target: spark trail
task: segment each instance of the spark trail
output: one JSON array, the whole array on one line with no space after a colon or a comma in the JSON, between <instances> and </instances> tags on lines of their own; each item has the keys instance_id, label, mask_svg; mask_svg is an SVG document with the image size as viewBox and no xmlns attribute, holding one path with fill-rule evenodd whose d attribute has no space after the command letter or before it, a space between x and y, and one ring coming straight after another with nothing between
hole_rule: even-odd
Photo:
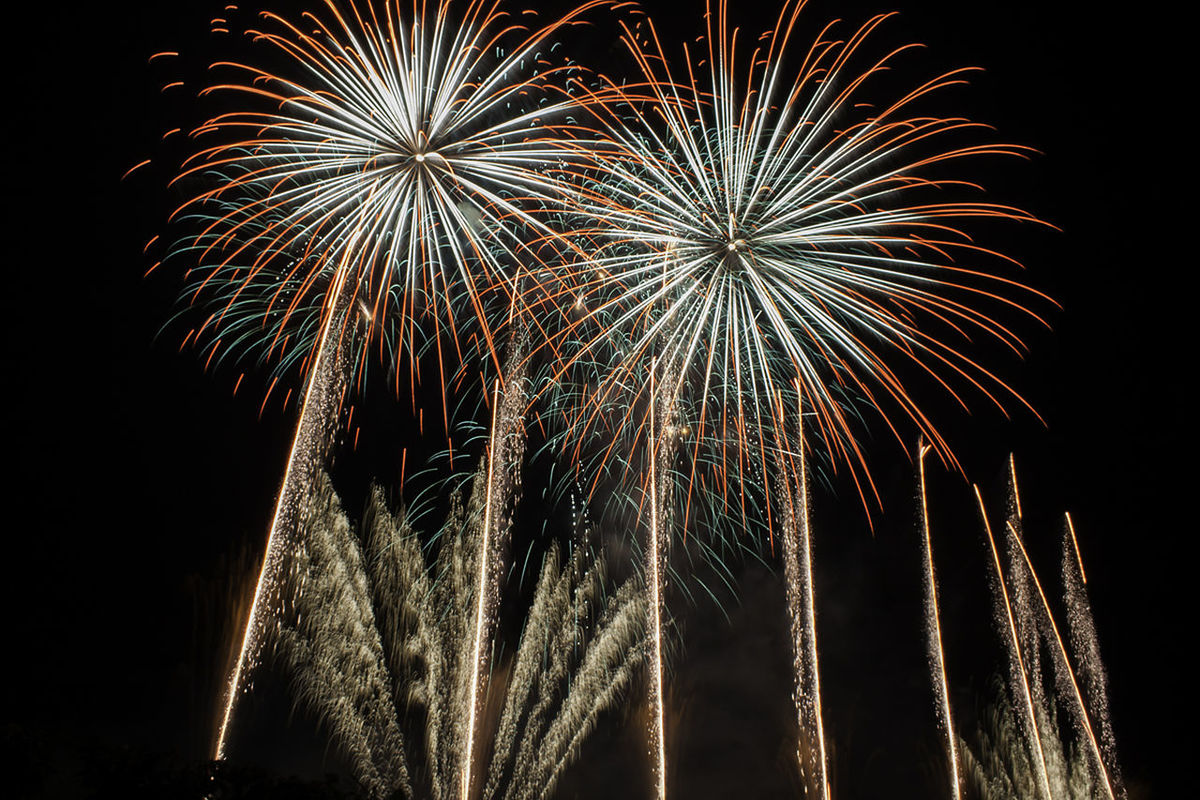
<instances>
[{"instance_id":1,"label":"spark trail","mask_svg":"<svg viewBox=\"0 0 1200 800\"><path fill-rule=\"evenodd\" d=\"M468 730L464 746L461 791L462 800L468 800L471 787L477 719L482 710L489 664L485 654L485 643L494 627L499 601L499 582L503 572L498 565L509 548L510 529L507 508L515 499L525 440L522 424L525 388L521 336L515 340L509 363L508 384L502 392L500 381L496 381L493 388L493 414L487 451L486 488L477 580L472 661Z\"/></svg>"},{"instance_id":2,"label":"spark trail","mask_svg":"<svg viewBox=\"0 0 1200 800\"><path fill-rule=\"evenodd\" d=\"M1123 797L1125 793L1117 757L1116 742L1109 711L1108 680L1100 654L1099 641L1086 588L1087 580L1072 519L1068 512L1065 517L1062 551L1062 574L1067 612L1068 631L1072 649L1088 701L1088 713L1098 729L1099 741L1103 756L1103 763L1107 764L1112 789L1117 796Z\"/></svg>"},{"instance_id":3,"label":"spark trail","mask_svg":"<svg viewBox=\"0 0 1200 800\"><path fill-rule=\"evenodd\" d=\"M801 741L797 754L802 780L816 782L818 795L826 800L830 797L827 756L823 724L815 618L815 600L813 586L810 515L806 453L804 449L802 409L798 409L797 463L795 479L796 491L784 491L788 502L782 534L787 597L792 634L793 662L795 677L793 696Z\"/></svg>"},{"instance_id":4,"label":"spark trail","mask_svg":"<svg viewBox=\"0 0 1200 800\"><path fill-rule=\"evenodd\" d=\"M660 412L652 408L649 415L648 443L649 457L650 520L648 558L645 580L649 591L648 603L651 645L650 674L651 740L654 762L656 796L661 800L666 798L666 761L665 744L662 607L663 570L665 565L667 536L660 529L662 513L660 506L659 464L660 456L665 460L670 450L669 444L660 441L656 435L656 420ZM658 399L654 391L654 372L652 368L651 375L651 403Z\"/></svg>"},{"instance_id":5,"label":"spark trail","mask_svg":"<svg viewBox=\"0 0 1200 800\"><path fill-rule=\"evenodd\" d=\"M278 590L282 562L295 534L297 507L303 494L327 453L336 409L345 388L344 354L333 332L345 321L346 312L341 300L346 271L341 269L329 296L331 303L313 355L313 362L274 512L263 559L237 659L225 689L224 711L214 744L213 756L216 761L224 759L229 730L246 675L257 659L262 643L262 630Z\"/></svg>"},{"instance_id":6,"label":"spark trail","mask_svg":"<svg viewBox=\"0 0 1200 800\"><path fill-rule=\"evenodd\" d=\"M928 655L937 693L938 718L946 736L953 798L957 800L961 797L961 782L958 753L949 698L949 690L944 656L944 652L928 515L924 458L930 448L922 441L917 444L920 504L920 518L922 530L922 550L924 562L924 596Z\"/></svg>"},{"instance_id":7,"label":"spark trail","mask_svg":"<svg viewBox=\"0 0 1200 800\"><path fill-rule=\"evenodd\" d=\"M1009 663L1010 686L1020 686L1020 703L1023 713L1021 726L1035 751L1033 759L1039 786L1045 800L1050 800L1051 794L1045 765L1046 759L1034 706L1034 700L1022 654L1015 613L1005 582L999 554L980 492L976 485L975 491L990 550L994 570L993 581L993 594L1003 605L1004 615L997 614L1005 631L1006 651Z\"/></svg>"},{"instance_id":8,"label":"spark trail","mask_svg":"<svg viewBox=\"0 0 1200 800\"><path fill-rule=\"evenodd\" d=\"M486 626L495 614L495 601L490 596L491 582L489 578L492 546L492 528L493 494L496 487L495 460L496 454L497 416L499 412L499 383L497 380L493 393L493 414L491 432L487 455L486 493L482 539L480 547L474 628L474 640L470 689L468 693L470 707L467 734L462 757L463 771L461 787L463 800L468 800L471 783L471 771L476 720L481 704L481 687L485 680L484 672L486 667L482 652Z\"/></svg>"},{"instance_id":9,"label":"spark trail","mask_svg":"<svg viewBox=\"0 0 1200 800\"><path fill-rule=\"evenodd\" d=\"M985 800L1018 800L1039 795L1044 800L1089 800L1124 797L1107 720L1107 694L1101 691L1084 698L1071 659L1080 667L1085 685L1099 662L1087 666L1088 658L1099 656L1093 631L1083 619L1074 622L1070 650L1059 632L1048 599L1022 538L1022 517L1014 465L1010 459L1009 512L1005 525L1007 571L1003 565L979 490L975 489L993 570L992 591L997 623L1008 659L1007 696L1003 689L979 726L977 750L959 738L963 779ZM1062 544L1064 595L1070 620L1078 614L1090 619L1090 611L1082 611L1078 606L1082 565L1068 518ZM1041 665L1048 654L1055 679L1047 685ZM1098 725L1103 733L1103 747L1093 731ZM1069 715L1070 723L1060 722L1060 711Z\"/></svg>"}]
</instances>

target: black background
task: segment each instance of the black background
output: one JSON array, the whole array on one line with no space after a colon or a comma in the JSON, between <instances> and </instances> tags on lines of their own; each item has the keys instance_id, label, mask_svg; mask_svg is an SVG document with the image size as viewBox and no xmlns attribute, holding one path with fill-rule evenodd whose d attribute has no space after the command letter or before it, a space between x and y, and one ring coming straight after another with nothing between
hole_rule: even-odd
<instances>
[{"instance_id":1,"label":"black background","mask_svg":"<svg viewBox=\"0 0 1200 800\"><path fill-rule=\"evenodd\" d=\"M11 757L35 760L31 796L80 796L94 759L202 761L209 743L217 643L230 638L228 564L260 549L285 459L292 414L271 408L259 419L260 385L232 393L236 372L206 373L194 351L178 352L179 331L158 332L175 307L178 275L142 276L157 256L142 251L179 199L164 187L174 168L158 139L166 129L195 122L204 63L221 55L222 35L207 32L222 3L189 1L25 6L9 30L6 131L9 184L5 394L17 447L11 449L4 565L8 677L2 714ZM1171 21L1128 7L1120 15L1027 3L913 2L877 36L890 42L922 41L930 48L912 61L919 76L961 64L985 67L969 89L951 94L969 117L995 124L1001 137L1042 151L1029 163L993 167L984 177L997 198L1026 206L1062 232L1018 231L1000 245L1028 266L1027 280L1064 306L1047 312L1054 331L1031 331L1031 357L998 365L1044 416L958 415L947 426L969 473L999 504L1007 453L1015 450L1051 577L1062 509L1071 510L1080 536L1111 686L1113 717L1127 780L1143 796L1169 797L1181 728L1193 711L1184 646L1194 628L1187 600L1194 442L1183 413L1195 360L1185 340L1191 224L1176 193L1191 146L1168 64ZM847 484L815 497L820 625L828 727L835 744L835 781L843 797L937 797L938 743L923 663L911 466L883 439L876 469L888 504L870 534ZM748 566L729 622L711 607L679 608L685 639L675 686L675 773L679 797L771 796L789 787L782 740L789 717L786 634L776 579ZM981 591L984 575L966 481L933 469L939 566L948 598ZM319 775L340 769L301 719L290 727L265 699L239 735L236 757L281 774ZM602 727L565 790L604 797L606 785L641 794L646 772L636 719ZM947 601L951 675L964 716L987 688L989 619L967 601ZM831 15L856 22L890 6L817 4L806 12L809 36ZM661 12L665 32L699 33L700 7ZM770 22L762 12L734 9L750 31ZM171 67L147 59L160 49L183 52ZM181 70L189 76L185 87L159 92ZM127 168L166 155L124 181Z\"/></svg>"}]
</instances>

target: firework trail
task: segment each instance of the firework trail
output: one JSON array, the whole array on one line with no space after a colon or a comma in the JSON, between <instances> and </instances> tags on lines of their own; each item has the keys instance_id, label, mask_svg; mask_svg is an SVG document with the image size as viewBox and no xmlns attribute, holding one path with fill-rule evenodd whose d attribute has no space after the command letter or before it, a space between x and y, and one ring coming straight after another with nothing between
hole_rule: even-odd
<instances>
[{"instance_id":1,"label":"firework trail","mask_svg":"<svg viewBox=\"0 0 1200 800\"><path fill-rule=\"evenodd\" d=\"M262 309L267 354L286 362L306 343L312 348L301 357L308 384L242 649L231 680L215 753L221 759L233 707L255 648L294 515L294 501L327 448L309 429L326 428L341 403L324 403L332 376L325 374L333 351L360 367L376 348L391 361L399 392L401 360L411 366L414 400L420 340L431 338L443 393L452 361L461 359L464 344L488 355L498 365L496 329L486 309L496 295L517 312L521 265L533 257L514 231L525 226L545 230L531 212L560 200L565 190L546 167L564 157L555 125L577 103L555 84L574 68L549 62L550 38L602 2L586 2L536 30L512 22L496 0L463 4L416 2L406 14L403 1L326 2L323 15L306 14L301 24L264 11L262 28L247 31L287 66L278 73L247 63L220 62L236 76L203 92L224 94L234 109L216 116L195 131L221 140L188 158L177 181L219 180L187 201L176 214L211 220L184 250L202 250L193 297L212 288L229 302L204 324L217 350L227 313L235 329L246 321L243 303ZM282 335L297 327L319 330L313 342ZM478 327L473 344L461 340L470 325ZM293 320L316 309L319 323ZM444 393L442 421L450 427Z\"/></svg>"},{"instance_id":2,"label":"firework trail","mask_svg":"<svg viewBox=\"0 0 1200 800\"><path fill-rule=\"evenodd\" d=\"M666 797L666 746L664 717L663 600L664 579L663 575L666 564L666 548L669 538L666 529L666 511L669 506L664 502L666 485L660 479L665 461L669 461L672 449L669 436L664 440L655 434L669 414L669 404L660 410L651 408L647 443L650 471L648 476L650 513L648 563L644 578L649 593L649 636L651 641L649 696L651 712L650 740L653 757L656 796L661 800ZM651 404L658 400L653 389L655 368L651 367Z\"/></svg>"},{"instance_id":3,"label":"firework trail","mask_svg":"<svg viewBox=\"0 0 1200 800\"><path fill-rule=\"evenodd\" d=\"M1022 520L1015 468L1010 462L1010 511L1006 523L1007 575L1001 560L978 489L976 493L985 528L994 572L992 584L996 615L1009 659L1008 689L1020 711L1016 713L1002 692L980 728L978 755L960 738L964 775L984 799L1041 797L1051 800L1079 800L1125 796L1118 779L1105 693L1089 694L1090 703L1085 703L1067 648L1058 630L1048 600L1022 540ZM1078 584L1072 583L1074 573L1083 574L1077 550L1069 540L1070 526L1063 542L1064 591L1069 616L1079 611ZM1089 657L1099 657L1093 628L1088 639L1081 619L1079 638L1071 637L1075 663L1081 665L1085 684L1100 662L1088 663ZM1048 688L1042 673L1043 644L1050 659L1054 680ZM1068 739L1058 719L1063 711L1070 716L1073 738ZM1106 744L1103 750L1095 735L1093 725L1099 724Z\"/></svg>"},{"instance_id":4,"label":"firework trail","mask_svg":"<svg viewBox=\"0 0 1200 800\"><path fill-rule=\"evenodd\" d=\"M797 755L801 778L805 782L806 792L828 800L830 791L821 699L815 618L815 594L813 584L810 515L807 466L802 428L798 431L797 472L798 492L793 495L791 486L785 486L783 490L789 502L783 521L782 540L788 608L790 613L795 680L793 694L800 736ZM803 415L798 413L798 424L802 425ZM787 475L788 467L779 470Z\"/></svg>"},{"instance_id":5,"label":"firework trail","mask_svg":"<svg viewBox=\"0 0 1200 800\"><path fill-rule=\"evenodd\" d=\"M477 717L481 714L490 662L484 646L491 638L495 623L503 574L502 564L511 546L511 508L516 504L526 439L523 424L526 402L525 351L523 334L518 333L506 371L507 383L503 391L498 380L493 391L493 416L486 456L486 485L476 590L469 698L468 725L462 760L464 774L461 781L462 799L467 800L471 787Z\"/></svg>"},{"instance_id":6,"label":"firework trail","mask_svg":"<svg viewBox=\"0 0 1200 800\"><path fill-rule=\"evenodd\" d=\"M342 351L330 340L335 321L346 317L343 309L329 314L315 354L313 368L308 377L308 384L287 462L287 467L274 511L266 548L235 664L225 690L224 708L214 747L214 759L223 759L230 724L245 675L258 659L267 613L277 604L280 573L285 555L294 543L296 516L302 496L301 487L309 485L316 471L323 462L330 443L335 409L343 392L345 371L341 363Z\"/></svg>"},{"instance_id":7,"label":"firework trail","mask_svg":"<svg viewBox=\"0 0 1200 800\"><path fill-rule=\"evenodd\" d=\"M1049 800L1051 796L1046 768L1045 750L1041 740L1033 694L1024 660L1017 624L1017 618L1004 577L999 554L980 492L976 486L975 491L992 558L991 563L994 570L991 577L995 611L999 627L1003 630L1009 664L1009 689L1016 693L1019 686L1019 703L1022 713L1019 725L1023 735L1022 740L1029 743L1033 749L1032 758L1042 797Z\"/></svg>"},{"instance_id":8,"label":"firework trail","mask_svg":"<svg viewBox=\"0 0 1200 800\"><path fill-rule=\"evenodd\" d=\"M1077 669L1086 694L1088 715L1099 729L1099 741L1113 790L1118 797L1123 797L1125 793L1116 752L1116 742L1109 711L1107 676L1100 656L1099 641L1090 604L1086 590L1086 577L1073 523L1069 512L1065 517L1062 551L1062 575L1067 612L1067 620L1072 652L1075 656Z\"/></svg>"},{"instance_id":9,"label":"firework trail","mask_svg":"<svg viewBox=\"0 0 1200 800\"><path fill-rule=\"evenodd\" d=\"M961 782L956 738L950 704L936 582L929 525L924 463L928 447L922 442L918 442L918 461L920 512L920 520L922 531L922 549L924 564L924 600L928 656L934 684L937 690L937 712L940 725L946 736L950 767L952 797L957 800L961 797Z\"/></svg>"},{"instance_id":10,"label":"firework trail","mask_svg":"<svg viewBox=\"0 0 1200 800\"><path fill-rule=\"evenodd\" d=\"M370 797L425 796L445 800L463 795L463 757L469 733L465 713L473 699L468 687L475 673L474 646L476 574L485 546L481 522L488 480L481 468L467 503L455 502L443 530L435 563L429 567L419 539L404 517L390 515L377 489L367 511L365 552L352 530L325 473L320 473L304 514L305 536L291 557L288 573L291 582L278 639L282 654L292 670L297 699L317 713ZM581 548L563 566L556 549L545 557L527 620L504 687L502 711L494 725L490 765L468 791L471 796L518 799L548 797L600 715L633 686L642 664L645 608L631 581L609 591L602 560L589 561ZM424 721L424 738L405 740L404 714Z\"/></svg>"}]
</instances>

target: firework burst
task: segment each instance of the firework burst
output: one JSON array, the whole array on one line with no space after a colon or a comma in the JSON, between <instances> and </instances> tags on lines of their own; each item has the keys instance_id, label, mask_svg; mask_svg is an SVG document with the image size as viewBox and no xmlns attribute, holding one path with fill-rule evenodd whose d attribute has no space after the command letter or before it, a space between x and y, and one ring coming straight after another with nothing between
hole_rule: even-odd
<instances>
[{"instance_id":1,"label":"firework burst","mask_svg":"<svg viewBox=\"0 0 1200 800\"><path fill-rule=\"evenodd\" d=\"M476 321L485 352L494 353L495 318L484 312L493 294L513 298L523 264L534 259L518 232L528 227L545 230L532 214L563 196L563 186L548 175L547 164L565 157L557 138L567 128L566 115L578 103L559 87L575 66L550 63L551 39L601 2L585 2L561 18L532 31L510 17L496 0L466 4L385 2L326 2L324 15L305 14L296 22L266 11L251 37L275 51L276 71L244 63L218 62L234 79L206 88L232 109L207 120L195 133L222 140L192 155L177 180L203 179L204 186L177 214L195 214L209 221L191 242L201 264L190 296L201 297L210 289L225 302L211 321L210 338L218 338L224 317L245 317L238 304L249 302L273 336L261 343L266 351L319 346L319 335L287 339L296 315L318 313L323 333L340 306L356 308L365 324L341 326L364 333L358 359L375 348L396 364L425 338L435 337L440 367L462 344L458 328Z\"/></svg>"},{"instance_id":2,"label":"firework burst","mask_svg":"<svg viewBox=\"0 0 1200 800\"><path fill-rule=\"evenodd\" d=\"M627 410L617 425L644 434L649 412L647 370L658 363L660 400L673 417L662 431L688 453L688 508L696 485L729 496L740 520L772 514L761 489L782 458L794 476L798 408L814 417L807 430L832 465L848 465L865 504L877 501L859 438L857 414L878 414L902 444L902 420L911 421L946 462L956 463L952 450L909 390L911 382L925 376L966 408L970 388L1001 408L1027 403L961 346L980 333L1021 355L1022 339L988 309L1036 317L1026 303L1046 297L984 265L1012 260L975 242L960 226L987 220L1037 221L1020 209L984 201L955 170L979 156L1026 156L1024 147L977 140L987 126L925 110L931 97L965 80L967 70L951 71L902 91L896 100L869 106L871 92L912 44L869 56L867 42L887 16L876 16L841 39L829 24L806 51L795 48L801 2L786 2L772 31L748 43L730 23L725 1L706 5L706 33L697 49L685 46L686 75L673 72L652 23L624 27L624 41L644 79L619 90L625 101L600 104L608 146L597 151L579 233L598 245L581 262L572 291L581 313L564 335L576 342L572 366L586 359L615 363L586 396L573 398L572 431L582 439L607 425L609 407Z\"/></svg>"}]
</instances>

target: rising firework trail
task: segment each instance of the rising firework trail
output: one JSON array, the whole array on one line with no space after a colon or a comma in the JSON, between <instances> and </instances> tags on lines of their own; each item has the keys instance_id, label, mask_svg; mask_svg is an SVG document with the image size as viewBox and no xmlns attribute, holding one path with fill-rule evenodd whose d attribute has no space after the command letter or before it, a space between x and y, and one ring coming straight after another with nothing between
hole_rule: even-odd
<instances>
[{"instance_id":1,"label":"rising firework trail","mask_svg":"<svg viewBox=\"0 0 1200 800\"><path fill-rule=\"evenodd\" d=\"M782 539L787 597L792 633L793 664L795 676L793 694L800 737L797 753L802 779L816 784L818 795L826 800L830 797L828 765L823 723L815 617L815 597L812 567L812 544L808 487L808 469L804 446L802 409L798 409L797 451L794 465L795 479L798 489L794 494L788 490Z\"/></svg>"},{"instance_id":2,"label":"rising firework trail","mask_svg":"<svg viewBox=\"0 0 1200 800\"><path fill-rule=\"evenodd\" d=\"M317 346L299 419L290 449L285 473L276 503L265 551L236 661L225 689L224 707L213 750L214 759L223 760L230 725L246 671L256 661L261 647L265 618L276 601L282 563L292 541L298 505L316 470L324 460L332 432L331 419L345 389L343 356L334 340L333 332L345 319L346 309L329 308ZM341 296L340 287L334 287L328 298L335 303Z\"/></svg>"},{"instance_id":3,"label":"rising firework trail","mask_svg":"<svg viewBox=\"0 0 1200 800\"><path fill-rule=\"evenodd\" d=\"M489 578L492 567L491 563L493 504L496 486L495 462L497 425L496 418L500 408L499 381L493 389L493 415L490 439L486 456L486 494L484 502L484 516L478 561L479 561L474 621L474 642L472 652L470 678L468 724L462 759L461 800L468 800L470 792L476 719L481 710L481 688L485 681L486 664L483 655L483 649L486 629L495 612L495 601L490 595L491 582Z\"/></svg>"},{"instance_id":4,"label":"rising firework trail","mask_svg":"<svg viewBox=\"0 0 1200 800\"><path fill-rule=\"evenodd\" d=\"M509 465L516 466L520 464L524 438L522 432L515 430L520 424L520 415L513 397L520 396L523 386L522 375L510 373L510 383L507 391L502 397L500 382L496 381L493 390L493 414L486 456L484 514L480 537L474 615L467 732L462 755L461 798L467 800L471 790L477 720L483 709L489 661L485 654L485 646L495 625L495 617L499 602L499 558L507 551L510 529L504 509L512 499L515 477L508 473ZM510 452L514 439L518 441L516 457Z\"/></svg>"},{"instance_id":5,"label":"rising firework trail","mask_svg":"<svg viewBox=\"0 0 1200 800\"><path fill-rule=\"evenodd\" d=\"M221 140L189 157L176 181L217 185L200 189L173 216L208 220L182 249L198 259L190 275L189 300L213 293L226 302L202 327L218 349L225 320L242 325L247 304L261 313L263 358L292 363L300 350L305 392L253 605L229 687L214 754L223 757L230 719L259 635L293 521L292 500L328 447L313 431L330 428L341 402L326 403L327 388L343 379L327 374L334 351L357 374L373 352L388 360L400 391L402 362L409 365L415 407L419 351L427 347L435 351L444 423L449 425L445 395L454 363L467 347L499 365L496 324L488 307L514 308L520 299L520 266L534 259L517 230L547 230L532 214L563 199L564 189L547 167L564 159L557 126L577 102L558 86L576 68L549 62L550 39L603 2L588 0L546 26L530 29L509 19L499 0L427 3L415 0L406 13L404 0L325 0L325 11L294 22L271 12L261 14L263 27L246 31L256 43L275 51L263 63L281 63L278 73L252 63L220 62L213 66L235 75L203 91L225 95L228 109L200 126L195 134ZM297 327L320 331L314 338L288 336ZM294 319L319 309L319 324Z\"/></svg>"},{"instance_id":6,"label":"rising firework trail","mask_svg":"<svg viewBox=\"0 0 1200 800\"><path fill-rule=\"evenodd\" d=\"M663 607L662 588L666 556L665 549L668 538L660 528L663 514L660 505L659 462L670 449L669 445L660 441L656 433L656 419L662 412L652 408L648 418L649 424L647 442L649 453L649 497L650 515L648 561L644 579L648 588L649 632L651 644L649 697L651 710L650 735L654 766L656 797L662 800L666 798L666 755L665 751L663 638L662 615ZM651 373L651 403L657 399L653 387L655 378L653 367Z\"/></svg>"},{"instance_id":7,"label":"rising firework trail","mask_svg":"<svg viewBox=\"0 0 1200 800\"><path fill-rule=\"evenodd\" d=\"M1009 660L1010 685L1020 686L1020 701L1022 712L1021 728L1025 731L1027 740L1032 742L1035 750L1033 759L1039 786L1045 800L1051 800L1045 753L1034 705L1034 700L1021 648L1015 613L1005 581L999 554L979 489L974 487L992 558L994 595L1000 599L1003 605L1002 626L1005 632L1006 650Z\"/></svg>"},{"instance_id":8,"label":"rising firework trail","mask_svg":"<svg viewBox=\"0 0 1200 800\"><path fill-rule=\"evenodd\" d=\"M925 476L924 457L930 447L919 441L917 448L920 504L920 518L922 530L922 550L924 562L924 574L925 620L930 666L933 673L933 683L937 691L937 711L940 724L947 738L947 751L949 756L952 797L957 800L961 797L961 775L950 703L937 591L937 585L934 567L929 523Z\"/></svg>"},{"instance_id":9,"label":"rising firework trail","mask_svg":"<svg viewBox=\"0 0 1200 800\"><path fill-rule=\"evenodd\" d=\"M1071 649L1080 674L1077 678L1066 643L1060 635L1048 599L1022 539L1022 524L1014 464L1010 461L1010 513L1005 525L1009 567L1006 575L979 491L975 489L993 567L992 589L997 621L1009 659L1007 690L1020 709L1016 711L1002 690L980 724L979 747L974 751L960 738L963 774L984 800L1017 800L1038 795L1045 800L1123 797L1108 718L1106 692L1091 693L1089 673L1100 668L1095 633L1083 620L1072 622ZM1062 542L1064 592L1069 622L1080 612L1077 595L1082 566L1068 523ZM1042 671L1043 645L1050 655L1055 682L1047 685ZM1070 715L1072 731L1059 719L1062 711ZM1087 703L1079 686L1080 677L1087 687ZM1102 731L1101 743L1093 733L1096 725Z\"/></svg>"}]
</instances>

